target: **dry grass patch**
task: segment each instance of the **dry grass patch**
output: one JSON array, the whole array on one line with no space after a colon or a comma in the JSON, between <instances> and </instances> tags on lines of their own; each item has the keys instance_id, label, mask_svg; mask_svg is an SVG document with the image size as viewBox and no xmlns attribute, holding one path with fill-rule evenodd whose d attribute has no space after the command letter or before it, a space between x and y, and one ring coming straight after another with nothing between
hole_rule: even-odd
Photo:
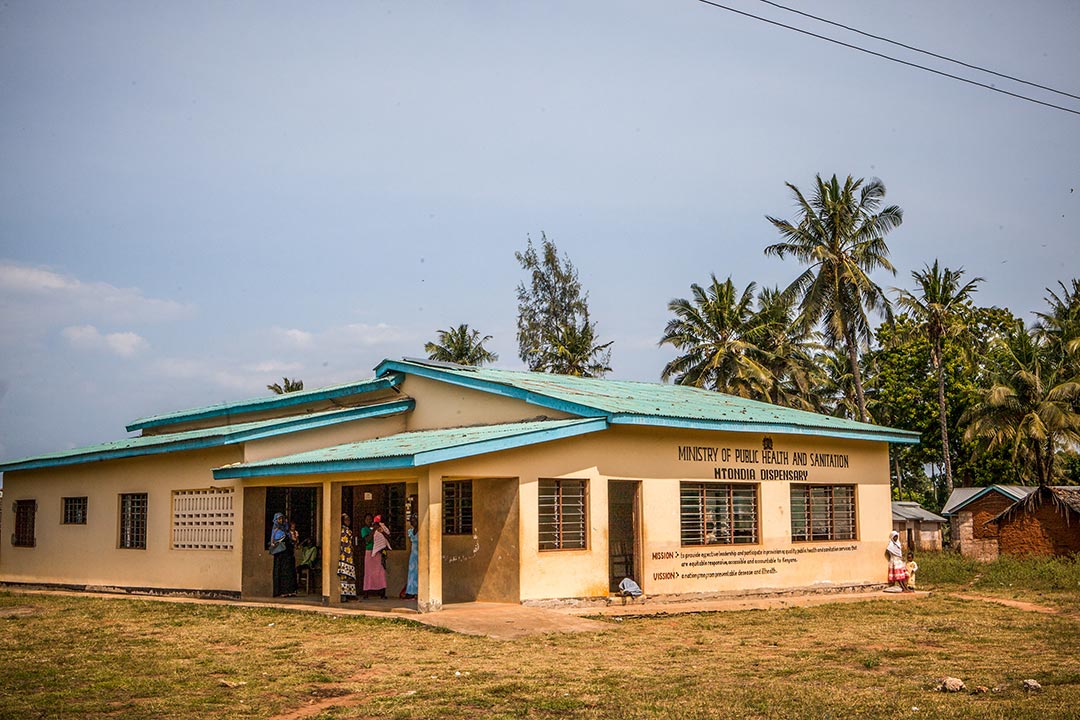
<instances>
[{"instance_id":1,"label":"dry grass patch","mask_svg":"<svg viewBox=\"0 0 1080 720\"><path fill-rule=\"evenodd\" d=\"M692 717L799 718L1063 718L1080 706L1080 680L1075 651L1080 619L942 597L912 602L875 601L800 608L627 619L596 633L540 636L511 641L462 636L401 621L130 600L0 595L0 608L32 606L37 614L0 619L0 694L7 698L2 717L263 718L283 714L323 718L651 718ZM932 690L944 674L1001 690L983 695L945 695ZM1019 684L1031 676L1046 688L1040 695L1024 695Z\"/></svg>"}]
</instances>

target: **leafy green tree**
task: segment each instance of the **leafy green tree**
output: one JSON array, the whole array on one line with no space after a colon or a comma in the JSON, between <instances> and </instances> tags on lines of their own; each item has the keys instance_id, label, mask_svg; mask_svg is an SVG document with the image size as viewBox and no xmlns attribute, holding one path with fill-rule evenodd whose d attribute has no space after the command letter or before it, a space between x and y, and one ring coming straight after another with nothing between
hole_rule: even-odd
<instances>
[{"instance_id":1,"label":"leafy green tree","mask_svg":"<svg viewBox=\"0 0 1080 720\"><path fill-rule=\"evenodd\" d=\"M1036 331L1046 344L1052 359L1064 365L1062 372L1065 377L1077 377L1080 373L1080 280L1073 279L1069 286L1060 282L1061 296L1048 288L1046 301L1049 306L1048 312L1036 313L1037 318Z\"/></svg>"},{"instance_id":2,"label":"leafy green tree","mask_svg":"<svg viewBox=\"0 0 1080 720\"><path fill-rule=\"evenodd\" d=\"M595 322L590 319L587 293L583 292L577 271L567 256L560 257L556 245L542 234L539 250L529 237L525 252L515 252L515 259L529 275L529 283L520 283L517 289L518 303L517 337L520 357L532 371L578 374L599 377L610 371L610 348L613 342L599 343Z\"/></svg>"},{"instance_id":3,"label":"leafy green tree","mask_svg":"<svg viewBox=\"0 0 1080 720\"><path fill-rule=\"evenodd\" d=\"M438 330L436 341L426 343L424 347L429 359L439 361L471 366L479 366L498 361L498 354L485 349L484 344L493 338L489 335L481 337L479 331L469 328L468 324L461 324L449 330Z\"/></svg>"},{"instance_id":4,"label":"leafy green tree","mask_svg":"<svg viewBox=\"0 0 1080 720\"><path fill-rule=\"evenodd\" d=\"M710 284L706 289L696 283L691 285L691 299L677 298L669 301L668 310L676 316L668 322L658 346L670 345L683 353L665 365L660 378L665 381L673 379L676 384L715 390L746 398L764 398L768 392L771 375L769 370L760 360L761 355L752 338L758 326L753 307L756 284L751 283L740 292L729 277L722 283L712 274Z\"/></svg>"},{"instance_id":5,"label":"leafy green tree","mask_svg":"<svg viewBox=\"0 0 1080 720\"><path fill-rule=\"evenodd\" d=\"M782 257L791 255L807 267L784 292L798 296L801 321L809 328L821 322L826 344L832 347L842 347L846 352L860 420L867 421L868 417L859 361L859 349L870 341L873 334L867 311L878 311L891 318L891 306L883 290L870 279L869 273L881 268L894 273L884 236L902 223L903 211L895 204L881 209L886 187L879 179L855 180L848 176L842 185L835 175L827 182L818 174L813 195L808 199L794 184L786 183L794 194L799 210L799 219L795 222L767 216L784 241L766 247L765 254Z\"/></svg>"},{"instance_id":6,"label":"leafy green tree","mask_svg":"<svg viewBox=\"0 0 1080 720\"><path fill-rule=\"evenodd\" d=\"M281 383L274 383L266 386L268 390L272 391L276 394L283 394L303 390L304 386L303 381L299 379L290 379L284 376Z\"/></svg>"},{"instance_id":7,"label":"leafy green tree","mask_svg":"<svg viewBox=\"0 0 1080 720\"><path fill-rule=\"evenodd\" d=\"M906 290L897 290L899 305L908 310L928 337L930 365L937 380L938 415L941 437L942 459L946 495L951 494L953 489L953 477L949 439L948 409L946 402L946 374L944 363L945 346L948 341L967 332L970 313L970 300L982 278L977 277L961 285L963 269L940 268L936 258L932 266L928 265L921 271L913 271L912 276L920 290L918 296Z\"/></svg>"}]
</instances>

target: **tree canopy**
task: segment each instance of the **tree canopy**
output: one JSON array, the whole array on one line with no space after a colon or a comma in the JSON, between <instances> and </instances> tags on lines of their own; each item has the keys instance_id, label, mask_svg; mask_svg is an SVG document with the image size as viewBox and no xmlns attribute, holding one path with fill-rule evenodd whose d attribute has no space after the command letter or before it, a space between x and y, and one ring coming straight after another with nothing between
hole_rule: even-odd
<instances>
[{"instance_id":1,"label":"tree canopy","mask_svg":"<svg viewBox=\"0 0 1080 720\"><path fill-rule=\"evenodd\" d=\"M485 349L484 344L493 338L489 335L481 336L478 330L468 328L468 324L461 324L449 330L436 330L436 341L426 343L424 347L429 359L439 361L471 366L480 366L498 361L498 354Z\"/></svg>"}]
</instances>

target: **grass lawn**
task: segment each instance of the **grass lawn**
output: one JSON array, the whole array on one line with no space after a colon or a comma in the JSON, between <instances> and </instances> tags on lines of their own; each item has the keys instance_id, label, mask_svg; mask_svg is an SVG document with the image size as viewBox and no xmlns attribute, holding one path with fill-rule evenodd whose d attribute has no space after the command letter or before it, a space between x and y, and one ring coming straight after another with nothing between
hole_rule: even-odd
<instances>
[{"instance_id":1,"label":"grass lawn","mask_svg":"<svg viewBox=\"0 0 1080 720\"><path fill-rule=\"evenodd\" d=\"M402 621L121 599L0 594L0 718L264 718L290 712L294 717L489 718L1038 718L1080 717L1080 616L1075 612L1077 588L1035 590L1025 592L1066 612L1059 614L1036 613L937 593L925 600L895 602L887 599L816 607L612 620L603 632L500 641L459 635ZM921 558L920 588L959 589L971 587L969 576L930 581L935 574L947 574L949 558ZM936 680L949 674L999 691L976 695L935 693ZM1022 692L1025 678L1036 678L1045 688L1039 695ZM1015 595L1015 588L973 588L979 595Z\"/></svg>"}]
</instances>

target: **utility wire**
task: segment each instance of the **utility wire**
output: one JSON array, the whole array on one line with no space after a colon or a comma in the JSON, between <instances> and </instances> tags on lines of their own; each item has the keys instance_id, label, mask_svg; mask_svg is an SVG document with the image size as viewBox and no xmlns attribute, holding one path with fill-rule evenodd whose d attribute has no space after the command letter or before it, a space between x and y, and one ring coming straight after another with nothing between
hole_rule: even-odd
<instances>
[{"instance_id":1,"label":"utility wire","mask_svg":"<svg viewBox=\"0 0 1080 720\"><path fill-rule=\"evenodd\" d=\"M894 62L926 71L1029 102L1059 110L1076 115L1080 115L1080 111L1061 106L997 88L991 85L983 83L890 56L874 51L802 29L729 7L710 0L698 0L700 3L774 25L845 47Z\"/></svg>"},{"instance_id":2,"label":"utility wire","mask_svg":"<svg viewBox=\"0 0 1080 720\"><path fill-rule=\"evenodd\" d=\"M936 53L922 49L881 36L862 31L856 28L776 3L769 0L758 0L764 3L783 10L856 33L860 35L881 41L952 63L1016 82L1072 98L1080 100L1080 96L1002 73Z\"/></svg>"}]
</instances>

